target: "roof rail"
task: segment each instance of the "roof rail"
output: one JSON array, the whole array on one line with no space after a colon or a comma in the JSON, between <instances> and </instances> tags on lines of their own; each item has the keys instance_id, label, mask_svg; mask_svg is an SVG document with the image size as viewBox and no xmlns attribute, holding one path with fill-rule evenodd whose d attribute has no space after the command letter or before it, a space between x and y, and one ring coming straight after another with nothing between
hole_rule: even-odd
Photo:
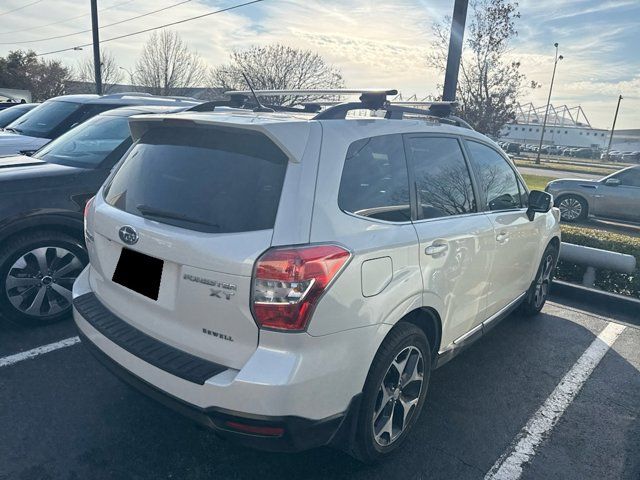
<instances>
[{"instance_id":1,"label":"roof rail","mask_svg":"<svg viewBox=\"0 0 640 480\"><path fill-rule=\"evenodd\" d=\"M102 96L101 98L111 98L115 99L122 98L129 96L134 97L144 97L146 98L151 97L161 99L173 100L180 101L193 101L197 102L201 101L193 97L181 96L172 96L154 95L150 93L146 92L117 92L119 93L107 94Z\"/></svg>"},{"instance_id":2,"label":"roof rail","mask_svg":"<svg viewBox=\"0 0 640 480\"><path fill-rule=\"evenodd\" d=\"M361 94L368 93L373 93L389 95L397 95L397 90L391 89L284 89L280 90L276 89L270 90L256 90L254 91L257 96L314 96L340 96ZM248 96L253 94L248 90L232 90L224 92L225 95L243 95Z\"/></svg>"},{"instance_id":3,"label":"roof rail","mask_svg":"<svg viewBox=\"0 0 640 480\"><path fill-rule=\"evenodd\" d=\"M145 92L119 92L117 93L112 93L104 95L100 98L122 98L126 96L141 96L148 97L153 96L152 94Z\"/></svg>"},{"instance_id":4,"label":"roof rail","mask_svg":"<svg viewBox=\"0 0 640 480\"><path fill-rule=\"evenodd\" d=\"M366 109L377 110L382 110L386 112L385 118L392 119L402 119L406 114L430 117L441 122L472 129L468 123L461 119L452 115L453 110L457 104L456 102L435 101L431 102L404 102L392 103L386 100L386 96L382 96L381 92L374 92L361 95L360 102L354 102L340 103L329 107L315 116L314 119L344 119L350 111ZM418 106L426 107L428 108L417 108Z\"/></svg>"},{"instance_id":5,"label":"roof rail","mask_svg":"<svg viewBox=\"0 0 640 480\"><path fill-rule=\"evenodd\" d=\"M359 110L380 110L385 111L385 119L403 119L405 115L429 117L437 121L466 128L473 129L467 122L451 114L458 103L445 101L409 101L389 102L386 97L398 95L398 91L394 89L293 89L291 90L256 90L252 93L248 90L232 90L223 92L231 98L225 101L211 102L192 108L193 111L209 111L218 106L229 106L239 108L253 108L250 98L254 94L260 96L333 96L360 95L359 101L340 103L332 101L321 101L303 104L304 108L288 107L269 105L267 106L277 111L312 113L319 112L312 118L317 120L344 119L350 111ZM320 112L322 106L328 107Z\"/></svg>"}]
</instances>

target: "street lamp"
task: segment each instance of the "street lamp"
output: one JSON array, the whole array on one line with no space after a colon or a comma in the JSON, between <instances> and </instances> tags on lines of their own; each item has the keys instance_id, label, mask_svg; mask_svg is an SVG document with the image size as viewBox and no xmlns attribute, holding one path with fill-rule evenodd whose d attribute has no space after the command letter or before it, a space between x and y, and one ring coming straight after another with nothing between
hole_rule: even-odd
<instances>
[{"instance_id":1,"label":"street lamp","mask_svg":"<svg viewBox=\"0 0 640 480\"><path fill-rule=\"evenodd\" d=\"M128 69L124 68L126 67L119 66L118 68L128 73L130 77L130 81L132 86L133 86L134 78L134 73L133 73ZM137 74L138 70L136 70L136 72Z\"/></svg>"},{"instance_id":2,"label":"street lamp","mask_svg":"<svg viewBox=\"0 0 640 480\"><path fill-rule=\"evenodd\" d=\"M537 154L535 163L540 165L540 151L542 148L545 130L546 126L552 91L558 61L563 59L563 55L558 55L558 42L554 43L555 49L555 55L554 66L549 91L548 99L545 112L539 146Z\"/></svg>"}]
</instances>

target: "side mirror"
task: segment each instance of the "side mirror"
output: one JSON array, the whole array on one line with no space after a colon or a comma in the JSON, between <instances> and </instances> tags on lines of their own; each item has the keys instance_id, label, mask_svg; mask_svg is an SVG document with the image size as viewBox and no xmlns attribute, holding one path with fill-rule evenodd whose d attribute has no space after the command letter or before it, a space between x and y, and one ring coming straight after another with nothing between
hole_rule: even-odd
<instances>
[{"instance_id":1,"label":"side mirror","mask_svg":"<svg viewBox=\"0 0 640 480\"><path fill-rule=\"evenodd\" d=\"M528 201L529 205L526 213L530 221L534 221L535 213L537 212L542 213L546 213L550 211L552 204L553 199L552 195L546 192L535 190L529 191Z\"/></svg>"},{"instance_id":2,"label":"side mirror","mask_svg":"<svg viewBox=\"0 0 640 480\"><path fill-rule=\"evenodd\" d=\"M618 186L622 183L621 182L619 179L615 178L609 178L605 180L605 185L610 186Z\"/></svg>"}]
</instances>

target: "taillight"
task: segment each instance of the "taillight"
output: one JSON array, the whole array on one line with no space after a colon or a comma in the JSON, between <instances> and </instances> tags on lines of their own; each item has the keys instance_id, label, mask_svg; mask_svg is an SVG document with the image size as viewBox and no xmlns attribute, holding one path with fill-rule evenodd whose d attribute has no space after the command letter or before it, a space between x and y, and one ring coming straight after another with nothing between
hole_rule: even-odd
<instances>
[{"instance_id":1,"label":"taillight","mask_svg":"<svg viewBox=\"0 0 640 480\"><path fill-rule=\"evenodd\" d=\"M260 327L280 330L295 331L304 330L307 326L316 303L351 255L349 251L337 245L315 245L303 247L277 248L268 250L257 260L253 282L252 300L254 317Z\"/></svg>"},{"instance_id":2,"label":"taillight","mask_svg":"<svg viewBox=\"0 0 640 480\"><path fill-rule=\"evenodd\" d=\"M83 214L85 219L86 219L88 212L95 197L96 196L93 196L86 201L84 208Z\"/></svg>"}]
</instances>

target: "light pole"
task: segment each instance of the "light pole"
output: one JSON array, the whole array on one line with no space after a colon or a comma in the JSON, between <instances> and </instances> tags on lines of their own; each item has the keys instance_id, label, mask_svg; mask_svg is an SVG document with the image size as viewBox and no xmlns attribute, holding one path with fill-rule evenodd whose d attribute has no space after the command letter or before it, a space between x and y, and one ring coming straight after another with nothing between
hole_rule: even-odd
<instances>
[{"instance_id":1,"label":"light pole","mask_svg":"<svg viewBox=\"0 0 640 480\"><path fill-rule=\"evenodd\" d=\"M134 73L133 73L128 69L124 67L120 66L118 68L128 73L130 77L131 86L133 86L134 80ZM140 70L136 70L136 74L138 71Z\"/></svg>"},{"instance_id":2,"label":"light pole","mask_svg":"<svg viewBox=\"0 0 640 480\"><path fill-rule=\"evenodd\" d=\"M468 5L468 0L455 0L450 36L449 46L442 99L445 101L455 101L459 69L463 45L463 41Z\"/></svg>"},{"instance_id":3,"label":"light pole","mask_svg":"<svg viewBox=\"0 0 640 480\"><path fill-rule=\"evenodd\" d=\"M91 0L91 14L92 32L93 46L94 66L94 70L96 89L96 94L102 95L103 91L102 86L102 69L99 43L99 34L98 17L97 0Z\"/></svg>"},{"instance_id":4,"label":"light pole","mask_svg":"<svg viewBox=\"0 0 640 480\"><path fill-rule=\"evenodd\" d=\"M617 105L615 112L613 123L607 148L605 157L607 162L608 161L610 160L609 156L610 148L612 143L612 139L614 134L615 126L619 110L621 100L623 99L622 95L619 95Z\"/></svg>"},{"instance_id":5,"label":"light pole","mask_svg":"<svg viewBox=\"0 0 640 480\"><path fill-rule=\"evenodd\" d=\"M537 154L535 163L540 165L540 151L542 147L546 125L553 85L555 77L556 69L559 60L563 59L563 55L558 55L558 42L554 43L555 49L555 55L554 66L549 91L548 99L545 112L540 140L539 144L539 148Z\"/></svg>"}]
</instances>

